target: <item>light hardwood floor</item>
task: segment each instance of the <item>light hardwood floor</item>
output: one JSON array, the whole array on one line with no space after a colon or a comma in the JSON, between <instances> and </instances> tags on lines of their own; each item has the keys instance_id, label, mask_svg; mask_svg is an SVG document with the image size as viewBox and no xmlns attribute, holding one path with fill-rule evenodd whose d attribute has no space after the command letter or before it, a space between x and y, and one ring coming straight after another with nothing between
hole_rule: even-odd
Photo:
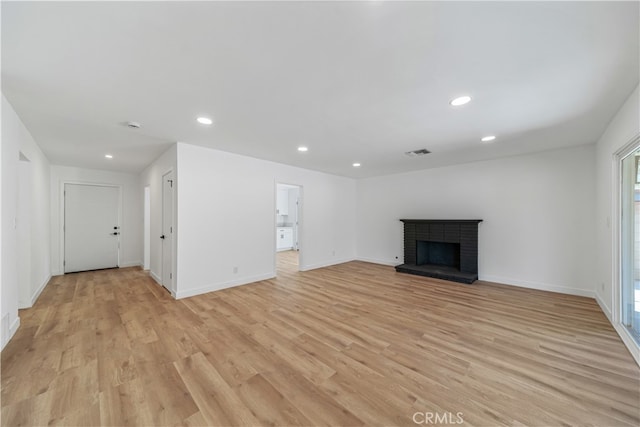
<instances>
[{"instance_id":1,"label":"light hardwood floor","mask_svg":"<svg viewBox=\"0 0 640 427\"><path fill-rule=\"evenodd\" d=\"M543 426L564 425L635 426L639 425L640 371L593 299L479 282L470 286L395 273L391 267L355 262L302 273L285 258L292 253L281 255L276 279L175 301L142 270L134 268L72 274L53 278L34 307L20 312L22 326L2 353L2 425L258 425L411 426L428 412L455 421L459 411L466 425L520 425Z\"/></svg>"}]
</instances>

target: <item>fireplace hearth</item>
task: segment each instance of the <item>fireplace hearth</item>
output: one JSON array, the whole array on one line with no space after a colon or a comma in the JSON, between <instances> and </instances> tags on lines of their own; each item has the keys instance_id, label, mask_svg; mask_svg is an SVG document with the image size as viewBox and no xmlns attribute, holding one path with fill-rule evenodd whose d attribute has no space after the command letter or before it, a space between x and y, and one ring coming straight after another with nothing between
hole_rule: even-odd
<instances>
[{"instance_id":1,"label":"fireplace hearth","mask_svg":"<svg viewBox=\"0 0 640 427\"><path fill-rule=\"evenodd\" d=\"M404 264L397 266L395 271L470 284L478 279L478 224L483 220L420 220L400 219L404 224Z\"/></svg>"}]
</instances>

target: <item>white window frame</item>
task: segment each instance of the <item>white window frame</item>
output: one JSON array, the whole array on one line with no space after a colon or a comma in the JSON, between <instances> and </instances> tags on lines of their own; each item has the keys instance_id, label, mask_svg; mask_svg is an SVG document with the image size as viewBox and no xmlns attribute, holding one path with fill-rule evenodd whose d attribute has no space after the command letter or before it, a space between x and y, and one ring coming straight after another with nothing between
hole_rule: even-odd
<instances>
[{"instance_id":1,"label":"white window frame","mask_svg":"<svg viewBox=\"0 0 640 427\"><path fill-rule=\"evenodd\" d=\"M640 365L640 346L632 336L623 322L622 315L622 271L621 259L622 253L622 241L621 237L622 227L621 215L622 211L622 160L640 148L640 134L637 134L624 146L613 155L613 199L612 208L613 228L612 236L613 240L612 245L613 250L612 265L612 323L618 334L638 365Z\"/></svg>"}]
</instances>

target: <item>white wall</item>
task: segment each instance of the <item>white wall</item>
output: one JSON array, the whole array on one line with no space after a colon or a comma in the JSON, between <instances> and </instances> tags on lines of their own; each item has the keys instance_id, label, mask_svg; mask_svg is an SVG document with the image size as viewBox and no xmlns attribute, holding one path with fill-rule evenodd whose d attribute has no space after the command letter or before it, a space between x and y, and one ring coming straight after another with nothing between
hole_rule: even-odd
<instances>
[{"instance_id":1,"label":"white wall","mask_svg":"<svg viewBox=\"0 0 640 427\"><path fill-rule=\"evenodd\" d=\"M275 273L275 194L277 182L302 185L301 269L305 270L352 260L355 256L355 184L354 180L196 146L178 143L177 147L178 169L178 225L177 294L179 298L273 277ZM233 272L234 267L238 267L238 274Z\"/></svg>"},{"instance_id":2,"label":"white wall","mask_svg":"<svg viewBox=\"0 0 640 427\"><path fill-rule=\"evenodd\" d=\"M63 247L63 208L64 203L63 190L64 182L119 185L122 189L122 195L120 241L120 267L135 266L142 265L143 247L143 190L139 184L139 176L132 174L62 166L51 166L51 263L54 275L64 274L63 263L64 256Z\"/></svg>"},{"instance_id":3,"label":"white wall","mask_svg":"<svg viewBox=\"0 0 640 427\"><path fill-rule=\"evenodd\" d=\"M27 308L31 306L31 235L31 214L32 210L31 205L32 186L31 179L31 165L29 161L21 158L19 162L18 196L17 219L17 235L18 287L19 291L18 300L18 305L20 309Z\"/></svg>"},{"instance_id":4,"label":"white wall","mask_svg":"<svg viewBox=\"0 0 640 427\"><path fill-rule=\"evenodd\" d=\"M30 219L30 281L31 285L29 290L30 300L26 306L33 305L51 277L51 259L50 242L51 238L50 221L50 173L51 167L47 158L32 138L26 138L21 141L20 151L29 160L30 178L30 199L29 203L30 211L29 215Z\"/></svg>"},{"instance_id":5,"label":"white wall","mask_svg":"<svg viewBox=\"0 0 640 427\"><path fill-rule=\"evenodd\" d=\"M2 267L4 258L3 248L4 246L5 212L4 214L5 206L4 193L2 190L3 184L6 180L4 164L5 157L3 154L5 145L9 144L5 140L5 132L3 122L5 124L6 102L3 95L0 104L0 190L0 319L5 319L8 324L11 308L5 305L5 288L6 284L4 278L5 273ZM4 323L0 321L0 350L3 349L10 338L9 332L5 330Z\"/></svg>"},{"instance_id":6,"label":"white wall","mask_svg":"<svg viewBox=\"0 0 640 427\"><path fill-rule=\"evenodd\" d=\"M144 252L143 267L146 271L150 269L150 249L151 241L150 243L151 233L150 235L151 230L150 225L151 217L150 194L150 186L144 186L144 224L143 237L144 239L143 244Z\"/></svg>"},{"instance_id":7,"label":"white wall","mask_svg":"<svg viewBox=\"0 0 640 427\"><path fill-rule=\"evenodd\" d=\"M640 133L640 98L638 86L636 88L611 121L596 145L597 194L596 215L596 255L595 259L596 267L596 293L600 304L609 318L611 318L612 298L613 289L612 284L613 275L612 268L614 230L612 214L614 207L614 191L613 180L618 178L613 176L614 154Z\"/></svg>"},{"instance_id":8,"label":"white wall","mask_svg":"<svg viewBox=\"0 0 640 427\"><path fill-rule=\"evenodd\" d=\"M150 256L149 261L151 276L159 283L161 283L162 271L162 241L158 238L162 233L162 176L170 170L177 171L177 149L175 143L164 153L143 171L140 176L140 191L144 192L144 188L148 186L150 195ZM174 193L175 197L179 197L177 189ZM177 235L178 230L177 226L174 235Z\"/></svg>"},{"instance_id":9,"label":"white wall","mask_svg":"<svg viewBox=\"0 0 640 427\"><path fill-rule=\"evenodd\" d=\"M358 180L358 259L393 265L403 262L403 227L399 219L483 219L479 226L479 278L483 280L581 295L593 296L594 286L593 274L595 185L594 160L595 146L582 147L493 160L368 179Z\"/></svg>"},{"instance_id":10,"label":"white wall","mask_svg":"<svg viewBox=\"0 0 640 427\"><path fill-rule=\"evenodd\" d=\"M19 153L22 152L29 160L30 213L29 217L30 243L26 252L30 258L28 263L23 263L28 266L29 288L25 294L31 296L31 303L33 303L50 278L49 185L50 164L22 122L6 99L2 95L2 179L1 246L2 270L0 293L2 322L0 344L4 347L19 325L18 311L19 282L17 234L19 171Z\"/></svg>"},{"instance_id":11,"label":"white wall","mask_svg":"<svg viewBox=\"0 0 640 427\"><path fill-rule=\"evenodd\" d=\"M19 174L18 169L20 140L25 138L26 130L10 105L3 95L2 100L2 140L1 145L2 177L1 184L2 210L1 225L2 231L1 252L2 262L0 295L1 315L1 324L0 328L1 338L0 344L3 348L19 327L18 306L19 291L18 286L17 247L17 232L15 225L17 214L17 183Z\"/></svg>"}]
</instances>

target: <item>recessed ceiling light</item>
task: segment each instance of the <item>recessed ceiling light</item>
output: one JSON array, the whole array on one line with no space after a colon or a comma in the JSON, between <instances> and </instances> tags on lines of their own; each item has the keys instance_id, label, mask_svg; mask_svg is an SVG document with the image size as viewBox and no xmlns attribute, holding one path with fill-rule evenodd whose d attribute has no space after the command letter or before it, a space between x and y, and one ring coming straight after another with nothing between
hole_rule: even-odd
<instances>
[{"instance_id":1,"label":"recessed ceiling light","mask_svg":"<svg viewBox=\"0 0 640 427\"><path fill-rule=\"evenodd\" d=\"M137 122L131 121L130 121L126 123L126 126L132 129L139 129L141 126L141 124Z\"/></svg>"},{"instance_id":2,"label":"recessed ceiling light","mask_svg":"<svg viewBox=\"0 0 640 427\"><path fill-rule=\"evenodd\" d=\"M197 120L198 123L205 125L210 125L213 123L212 119L211 119L207 117L198 117Z\"/></svg>"},{"instance_id":3,"label":"recessed ceiling light","mask_svg":"<svg viewBox=\"0 0 640 427\"><path fill-rule=\"evenodd\" d=\"M492 135L490 135L482 138L481 139L482 142L490 142L496 139L496 136Z\"/></svg>"},{"instance_id":4,"label":"recessed ceiling light","mask_svg":"<svg viewBox=\"0 0 640 427\"><path fill-rule=\"evenodd\" d=\"M113 157L111 154L107 154L106 153L105 158L110 159L114 158Z\"/></svg>"},{"instance_id":5,"label":"recessed ceiling light","mask_svg":"<svg viewBox=\"0 0 640 427\"><path fill-rule=\"evenodd\" d=\"M304 146L300 146L296 149L301 152L306 152L308 151L308 147Z\"/></svg>"},{"instance_id":6,"label":"recessed ceiling light","mask_svg":"<svg viewBox=\"0 0 640 427\"><path fill-rule=\"evenodd\" d=\"M356 162L355 164L354 162L352 166L355 167L360 167L361 165L361 164Z\"/></svg>"},{"instance_id":7,"label":"recessed ceiling light","mask_svg":"<svg viewBox=\"0 0 640 427\"><path fill-rule=\"evenodd\" d=\"M455 106L459 106L467 104L469 101L470 103L471 97L466 95L465 96L461 96L454 99L450 101L450 105Z\"/></svg>"}]
</instances>

